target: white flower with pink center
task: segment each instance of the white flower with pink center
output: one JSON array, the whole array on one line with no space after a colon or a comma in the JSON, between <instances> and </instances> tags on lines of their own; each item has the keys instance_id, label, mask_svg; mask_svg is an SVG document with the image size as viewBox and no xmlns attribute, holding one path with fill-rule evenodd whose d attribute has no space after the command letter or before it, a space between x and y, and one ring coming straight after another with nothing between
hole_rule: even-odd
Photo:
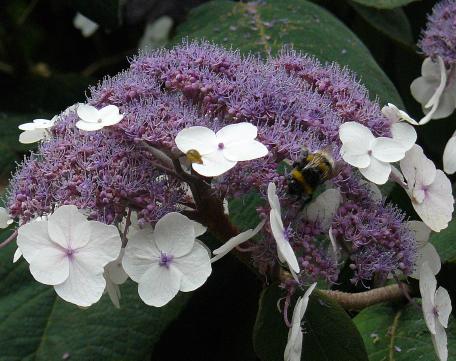
<instances>
[{"instance_id":1,"label":"white flower with pink center","mask_svg":"<svg viewBox=\"0 0 456 361\"><path fill-rule=\"evenodd\" d=\"M34 278L41 283L54 286L55 291L62 299L80 306L87 307L98 301L101 297L106 286L106 282L103 276L105 266L117 258L121 249L121 241L117 227L94 221L88 221L84 215L73 205L65 205L56 209L54 213L45 220L34 220L20 227L18 233L17 244L25 259L30 265L30 270Z\"/></svg>"}]
</instances>

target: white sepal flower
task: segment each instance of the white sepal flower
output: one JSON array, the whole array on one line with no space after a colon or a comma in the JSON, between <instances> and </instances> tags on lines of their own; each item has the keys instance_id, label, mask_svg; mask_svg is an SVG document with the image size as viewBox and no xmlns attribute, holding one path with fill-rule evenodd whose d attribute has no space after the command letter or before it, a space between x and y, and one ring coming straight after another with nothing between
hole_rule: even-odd
<instances>
[{"instance_id":1,"label":"white sepal flower","mask_svg":"<svg viewBox=\"0 0 456 361\"><path fill-rule=\"evenodd\" d=\"M453 112L456 107L456 82L448 80L449 71L446 70L443 60L438 55L436 63L429 57L424 60L421 70L422 76L416 79L412 82L410 87L413 97L422 105L423 111L426 115L419 122L420 125L424 125L432 119L439 119L448 117Z\"/></svg>"},{"instance_id":2,"label":"white sepal flower","mask_svg":"<svg viewBox=\"0 0 456 361\"><path fill-rule=\"evenodd\" d=\"M125 270L132 280L138 283L138 292L141 299L148 305L160 307L168 303L179 291L186 292L192 291L203 285L212 271L209 253L205 246L195 238L205 232L206 228L179 213L172 212L167 214L157 222L155 229L152 234L147 228L134 233L129 239L122 263Z\"/></svg>"},{"instance_id":3,"label":"white sepal flower","mask_svg":"<svg viewBox=\"0 0 456 361\"><path fill-rule=\"evenodd\" d=\"M443 155L443 166L445 173L450 174L454 174L456 171L456 131L448 141L445 147Z\"/></svg>"},{"instance_id":4,"label":"white sepal flower","mask_svg":"<svg viewBox=\"0 0 456 361\"><path fill-rule=\"evenodd\" d=\"M48 129L53 126L58 116L54 116L51 120L45 119L34 119L33 122L21 124L18 128L23 131L19 136L19 142L25 144L30 144L41 140L47 137L49 133Z\"/></svg>"},{"instance_id":5,"label":"white sepal flower","mask_svg":"<svg viewBox=\"0 0 456 361\"><path fill-rule=\"evenodd\" d=\"M339 189L328 189L323 192L312 202L303 210L303 215L306 220L319 223L323 231L328 231L335 215L340 205L342 199Z\"/></svg>"},{"instance_id":6,"label":"white sepal flower","mask_svg":"<svg viewBox=\"0 0 456 361\"><path fill-rule=\"evenodd\" d=\"M409 229L414 233L416 241L417 249L413 273L409 276L413 278L419 279L420 273L420 269L421 265L427 262L434 275L438 274L441 268L441 261L439 256L434 246L429 242L429 238L431 233L431 229L422 222L418 221L408 221L407 224Z\"/></svg>"},{"instance_id":7,"label":"white sepal flower","mask_svg":"<svg viewBox=\"0 0 456 361\"><path fill-rule=\"evenodd\" d=\"M243 243L252 238L261 230L264 225L266 221L264 220L258 224L254 229L249 229L233 237L220 247L214 250L213 253L216 256L211 259L212 263L218 260L227 254L233 249Z\"/></svg>"},{"instance_id":8,"label":"white sepal flower","mask_svg":"<svg viewBox=\"0 0 456 361\"><path fill-rule=\"evenodd\" d=\"M414 209L426 225L434 231L438 232L447 227L451 219L454 207L454 201L452 191L451 182L441 170L437 170L433 162L425 156L421 147L415 144L407 153L405 157L400 163L401 170L407 182L407 192L411 199Z\"/></svg>"},{"instance_id":9,"label":"white sepal flower","mask_svg":"<svg viewBox=\"0 0 456 361\"><path fill-rule=\"evenodd\" d=\"M299 273L300 269L297 258L289 242L281 217L281 209L279 199L276 193L276 187L274 183L270 182L268 186L268 198L271 209L270 212L270 226L277 245L277 249L279 260L286 263L292 272Z\"/></svg>"},{"instance_id":10,"label":"white sepal flower","mask_svg":"<svg viewBox=\"0 0 456 361\"><path fill-rule=\"evenodd\" d=\"M79 29L84 37L89 37L95 33L99 26L97 23L78 12L75 16L73 20L73 26L77 29Z\"/></svg>"},{"instance_id":11,"label":"white sepal flower","mask_svg":"<svg viewBox=\"0 0 456 361\"><path fill-rule=\"evenodd\" d=\"M308 305L310 295L316 287L317 283L313 283L306 291L302 298L299 297L295 305L292 318L291 327L289 330L287 344L284 353L284 361L300 361L301 359L303 336L301 325L304 316Z\"/></svg>"},{"instance_id":12,"label":"white sepal flower","mask_svg":"<svg viewBox=\"0 0 456 361\"><path fill-rule=\"evenodd\" d=\"M11 219L9 215L7 210L3 207L0 207L0 228L6 228L11 224L13 223L13 219Z\"/></svg>"},{"instance_id":13,"label":"white sepal flower","mask_svg":"<svg viewBox=\"0 0 456 361\"><path fill-rule=\"evenodd\" d=\"M402 144L392 138L384 137L375 138L370 129L359 123L355 122L346 122L341 125L339 129L339 135L343 144L341 149L342 159L351 165L357 167L366 179L377 184L385 184L391 172L391 167L389 163L401 160L405 154L405 150Z\"/></svg>"},{"instance_id":14,"label":"white sepal flower","mask_svg":"<svg viewBox=\"0 0 456 361\"><path fill-rule=\"evenodd\" d=\"M15 263L22 257L22 253L20 249L21 248L17 248L13 256L13 263Z\"/></svg>"},{"instance_id":15,"label":"white sepal flower","mask_svg":"<svg viewBox=\"0 0 456 361\"><path fill-rule=\"evenodd\" d=\"M52 285L59 296L69 302L85 307L97 302L103 294L106 284L103 274L106 265L118 257L121 247L121 240L116 227L95 221L88 221L74 205L65 205L56 209L54 213L45 220L34 220L20 227L18 231L17 244L24 257L30 265L30 270L34 278L41 283Z\"/></svg>"},{"instance_id":16,"label":"white sepal flower","mask_svg":"<svg viewBox=\"0 0 456 361\"><path fill-rule=\"evenodd\" d=\"M391 103L388 103L386 107L385 105L381 110L384 116L386 117L394 123L398 123L402 121L405 121L413 125L418 125L418 122L417 122L406 113L405 111L401 110Z\"/></svg>"},{"instance_id":17,"label":"white sepal flower","mask_svg":"<svg viewBox=\"0 0 456 361\"><path fill-rule=\"evenodd\" d=\"M446 289L442 287L437 288L437 282L432 270L426 262L421 265L420 272L419 286L422 299L422 308L426 324L431 334L433 344L440 361L447 361L448 356L447 341L447 336L445 330L448 325L448 320L452 309L450 297Z\"/></svg>"},{"instance_id":18,"label":"white sepal flower","mask_svg":"<svg viewBox=\"0 0 456 361\"><path fill-rule=\"evenodd\" d=\"M122 266L122 260L125 252L125 248L122 248L117 259L109 263L105 266L104 275L106 282L106 290L112 302L116 308L120 308L120 301L121 295L119 285L123 284L128 278L128 276L124 270Z\"/></svg>"},{"instance_id":19,"label":"white sepal flower","mask_svg":"<svg viewBox=\"0 0 456 361\"><path fill-rule=\"evenodd\" d=\"M261 143L255 139L257 136L257 127L252 124L244 122L245 123L231 124L226 126L215 133L210 129L200 126L196 126L184 129L179 132L175 138L175 142L179 150L186 154L190 151L197 151L201 157L200 162L193 162L192 166L195 171L200 174L207 177L212 177L219 176L235 166L238 161L246 161L256 159L268 155L268 149Z\"/></svg>"},{"instance_id":20,"label":"white sepal flower","mask_svg":"<svg viewBox=\"0 0 456 361\"><path fill-rule=\"evenodd\" d=\"M80 104L77 108L77 114L80 120L76 122L76 127L81 130L88 131L94 131L102 129L103 127L110 126L114 125L118 123L123 119L124 115L119 113L119 108L114 105L108 105L104 107L99 110L92 106L87 104Z\"/></svg>"}]
</instances>

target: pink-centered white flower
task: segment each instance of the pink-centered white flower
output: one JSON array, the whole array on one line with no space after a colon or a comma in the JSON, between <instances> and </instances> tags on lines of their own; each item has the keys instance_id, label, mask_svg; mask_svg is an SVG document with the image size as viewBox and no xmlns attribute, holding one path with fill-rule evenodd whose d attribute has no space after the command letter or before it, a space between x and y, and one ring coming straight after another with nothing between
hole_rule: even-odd
<instances>
[{"instance_id":1,"label":"pink-centered white flower","mask_svg":"<svg viewBox=\"0 0 456 361\"><path fill-rule=\"evenodd\" d=\"M86 131L94 131L99 130L105 127L114 125L118 123L123 119L124 115L119 113L119 108L114 105L108 105L104 107L99 110L93 106L86 104L80 104L77 109L77 114L79 118L79 121L77 121L76 126L78 129Z\"/></svg>"},{"instance_id":2,"label":"pink-centered white flower","mask_svg":"<svg viewBox=\"0 0 456 361\"><path fill-rule=\"evenodd\" d=\"M422 299L422 308L426 324L430 332L436 353L440 361L447 361L448 357L447 341L447 337L445 329L448 325L448 321L452 309L450 297L446 289L442 287L437 288L437 282L432 270L426 262L421 265L420 271L419 286Z\"/></svg>"},{"instance_id":3,"label":"pink-centered white flower","mask_svg":"<svg viewBox=\"0 0 456 361\"><path fill-rule=\"evenodd\" d=\"M192 161L192 168L198 173L204 176L209 177L219 176L235 166L240 161L246 161L256 159L268 155L268 149L261 143L255 139L257 136L257 127L252 124L244 122L244 123L231 124L224 127L217 132L202 126L196 126L184 129L179 132L175 138L175 142L179 150L186 154L190 151L197 151L201 158L199 162Z\"/></svg>"},{"instance_id":4,"label":"pink-centered white flower","mask_svg":"<svg viewBox=\"0 0 456 361\"><path fill-rule=\"evenodd\" d=\"M421 147L415 144L407 153L400 163L400 167L407 183L406 190L412 202L414 209L426 225L434 231L437 232L447 227L451 219L454 208L454 199L452 193L451 183L443 171L436 169L434 163L425 156Z\"/></svg>"},{"instance_id":5,"label":"pink-centered white flower","mask_svg":"<svg viewBox=\"0 0 456 361\"><path fill-rule=\"evenodd\" d=\"M205 227L179 213L172 212L167 214L158 221L153 232L148 229L144 229L136 232L129 238L122 264L126 272L132 280L138 283L138 292L140 297L146 304L157 307L161 307L173 299L179 291L186 292L192 291L203 285L212 271L209 253L205 246L196 238L206 231Z\"/></svg>"},{"instance_id":6,"label":"pink-centered white flower","mask_svg":"<svg viewBox=\"0 0 456 361\"><path fill-rule=\"evenodd\" d=\"M287 233L282 222L280 202L276 192L276 185L271 182L268 186L268 191L267 189L269 203L271 208L270 213L270 224L271 230L276 242L279 260L286 263L294 276L301 271L300 269L297 258L289 242Z\"/></svg>"},{"instance_id":7,"label":"pink-centered white flower","mask_svg":"<svg viewBox=\"0 0 456 361\"><path fill-rule=\"evenodd\" d=\"M105 266L117 258L121 249L121 241L117 227L94 221L88 221L84 215L73 205L65 205L58 208L45 220L34 220L18 228L17 244L24 257L30 265L30 270L34 278L41 283L54 286L56 293L65 300L80 306L89 306L99 300L102 295L106 285L103 275Z\"/></svg>"},{"instance_id":8,"label":"pink-centered white flower","mask_svg":"<svg viewBox=\"0 0 456 361\"><path fill-rule=\"evenodd\" d=\"M125 252L125 248L122 248L121 251L116 259L105 266L104 276L106 281L106 290L112 302L116 308L120 308L120 301L121 295L119 285L123 284L128 278L127 274L123 268L122 264L122 260Z\"/></svg>"},{"instance_id":9,"label":"pink-centered white flower","mask_svg":"<svg viewBox=\"0 0 456 361\"><path fill-rule=\"evenodd\" d=\"M33 122L21 124L18 128L23 131L19 136L19 142L25 144L29 144L37 142L47 137L49 133L48 129L53 126L58 116L54 116L51 120L45 119L34 119Z\"/></svg>"},{"instance_id":10,"label":"pink-centered white flower","mask_svg":"<svg viewBox=\"0 0 456 361\"><path fill-rule=\"evenodd\" d=\"M284 361L300 361L301 359L302 348L303 338L303 332L301 326L302 321L304 317L308 304L310 295L316 287L317 283L313 283L306 291L303 297L299 297L295 305L292 318L291 326L289 330L287 344L284 353Z\"/></svg>"},{"instance_id":11,"label":"pink-centered white flower","mask_svg":"<svg viewBox=\"0 0 456 361\"><path fill-rule=\"evenodd\" d=\"M214 250L213 253L215 255L211 260L212 263L218 260L227 254L236 247L252 238L261 230L265 223L265 220L263 220L253 229L249 229L233 237L220 247Z\"/></svg>"},{"instance_id":12,"label":"pink-centered white flower","mask_svg":"<svg viewBox=\"0 0 456 361\"><path fill-rule=\"evenodd\" d=\"M456 171L456 131L448 141L445 147L443 155L443 168L446 174L454 174Z\"/></svg>"},{"instance_id":13,"label":"pink-centered white flower","mask_svg":"<svg viewBox=\"0 0 456 361\"><path fill-rule=\"evenodd\" d=\"M397 123L402 125L392 128L393 138L396 131L399 132L395 139L386 137L375 137L369 128L357 122L346 122L341 125L339 129L339 135L342 142L341 154L343 159L351 165L357 167L363 176L370 181L377 184L384 184L388 179L391 172L391 167L390 163L398 161L404 157L407 147L411 147L416 139L416 133L412 127L405 123Z\"/></svg>"},{"instance_id":14,"label":"pink-centered white flower","mask_svg":"<svg viewBox=\"0 0 456 361\"><path fill-rule=\"evenodd\" d=\"M422 76L416 79L412 82L410 87L413 97L422 105L423 111L426 115L419 121L419 125L424 125L432 119L438 119L445 118L452 114L456 107L456 76L450 74L449 70L447 70L441 57L438 55L435 61L428 57L423 62L421 70Z\"/></svg>"},{"instance_id":15,"label":"pink-centered white flower","mask_svg":"<svg viewBox=\"0 0 456 361\"><path fill-rule=\"evenodd\" d=\"M409 229L414 233L416 241L417 249L413 272L410 276L411 277L419 280L420 273L420 269L421 265L427 262L434 275L438 274L441 268L441 261L436 249L429 241L429 238L431 233L431 229L422 222L418 221L408 221L407 224Z\"/></svg>"}]
</instances>

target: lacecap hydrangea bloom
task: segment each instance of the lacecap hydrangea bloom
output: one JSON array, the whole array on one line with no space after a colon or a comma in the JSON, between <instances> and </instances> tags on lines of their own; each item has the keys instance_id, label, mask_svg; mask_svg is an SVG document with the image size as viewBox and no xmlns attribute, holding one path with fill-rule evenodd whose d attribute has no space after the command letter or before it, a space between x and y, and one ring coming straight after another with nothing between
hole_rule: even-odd
<instances>
[{"instance_id":1,"label":"lacecap hydrangea bloom","mask_svg":"<svg viewBox=\"0 0 456 361\"><path fill-rule=\"evenodd\" d=\"M97 131L84 131L75 126L80 119L75 111L59 117L46 140L40 143L37 152L26 159L12 179L7 201L9 215L23 224L39 216L49 214L58 205L72 204L85 211L89 219L116 225L123 224L128 213L136 212L140 226L153 225L166 214L195 208L192 197L183 185L183 180L167 170L158 154L176 155L176 136L182 129L198 126L217 132L228 125L245 122L256 126L256 140L267 148L267 155L256 159L239 162L220 177L204 180L221 199L238 197L255 190L264 200L258 209L259 217L268 220L271 208L267 199L268 183L274 183L281 207L281 221L288 242L296 256L298 273L294 282L309 283L319 278L336 283L340 267L328 240L328 229L349 260L353 283L396 273L409 274L413 271L416 245L414 235L407 226L404 214L394 206L379 198L355 168L341 160L339 130L342 123L356 122L368 128L374 137L392 137L391 129L392 121L383 115L377 102L369 100L368 92L359 82L353 73L334 64L324 65L312 58L292 51L285 51L266 62L252 56L242 57L237 51L229 51L207 43L185 43L170 50L159 50L142 54L133 59L129 69L91 89L88 104L99 110L110 105L118 107L123 120ZM303 145L311 153L324 149L338 165L321 189L335 189L340 196L340 202L330 223L322 225L318 218L305 217L302 202L288 192L286 164L299 160ZM269 274L280 264L276 242L270 223L266 222L254 240L246 242L254 265L261 274ZM213 228L201 220L210 233Z\"/></svg>"}]
</instances>

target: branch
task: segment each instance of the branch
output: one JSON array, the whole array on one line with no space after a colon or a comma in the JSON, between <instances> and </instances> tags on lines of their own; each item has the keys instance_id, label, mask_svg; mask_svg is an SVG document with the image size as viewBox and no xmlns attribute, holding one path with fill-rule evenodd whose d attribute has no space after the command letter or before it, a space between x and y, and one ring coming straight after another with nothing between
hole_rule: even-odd
<instances>
[{"instance_id":1,"label":"branch","mask_svg":"<svg viewBox=\"0 0 456 361\"><path fill-rule=\"evenodd\" d=\"M16 239L18 234L18 230L16 229L7 239L0 243L0 249L4 248L5 247L10 243Z\"/></svg>"},{"instance_id":2,"label":"branch","mask_svg":"<svg viewBox=\"0 0 456 361\"><path fill-rule=\"evenodd\" d=\"M404 300L408 298L410 294L413 294L413 289L407 284L403 283L399 283L362 292L356 293L349 293L331 290L319 290L327 296L336 301L346 310L359 310L375 304L390 301L395 301Z\"/></svg>"}]
</instances>

